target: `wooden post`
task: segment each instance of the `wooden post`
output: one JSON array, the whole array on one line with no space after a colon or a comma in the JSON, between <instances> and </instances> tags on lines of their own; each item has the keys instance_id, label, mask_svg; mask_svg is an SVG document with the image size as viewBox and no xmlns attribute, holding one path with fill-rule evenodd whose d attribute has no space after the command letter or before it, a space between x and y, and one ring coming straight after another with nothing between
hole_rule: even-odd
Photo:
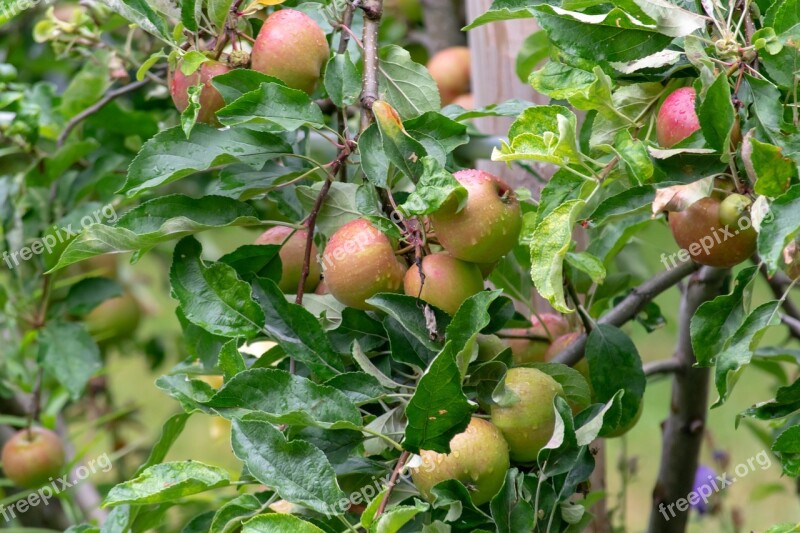
<instances>
[{"instance_id":1,"label":"wooden post","mask_svg":"<svg viewBox=\"0 0 800 533\"><path fill-rule=\"evenodd\" d=\"M487 24L472 30L468 34L472 56L472 91L477 107L513 99L520 99L542 104L549 102L547 98L534 92L530 86L519 79L516 73L516 58L525 39L539 29L535 19L529 18ZM523 170L498 162L480 161L478 167L501 177L514 187L526 187L536 194L541 187L532 176ZM483 133L506 137L513 119L502 117L490 117L476 120L476 125ZM470 22L488 10L492 0L467 0L467 20ZM552 174L554 169L536 165L537 169L546 177Z\"/></svg>"}]
</instances>

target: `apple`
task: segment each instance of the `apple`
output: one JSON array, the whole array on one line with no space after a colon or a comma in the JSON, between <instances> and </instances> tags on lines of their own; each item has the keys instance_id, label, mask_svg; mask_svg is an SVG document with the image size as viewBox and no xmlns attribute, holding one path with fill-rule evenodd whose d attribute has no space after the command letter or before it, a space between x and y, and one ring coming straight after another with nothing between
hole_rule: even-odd
<instances>
[{"instance_id":1,"label":"apple","mask_svg":"<svg viewBox=\"0 0 800 533\"><path fill-rule=\"evenodd\" d=\"M174 72L170 72L169 81L170 93L174 103L179 112L183 112L189 105L189 99L188 88L203 83L200 95L200 110L196 121L216 126L220 124L216 117L216 112L226 105L221 95L212 83L213 78L231 71L230 67L218 61L208 61L201 64L197 71L187 76L181 71L180 63Z\"/></svg>"},{"instance_id":2,"label":"apple","mask_svg":"<svg viewBox=\"0 0 800 533\"><path fill-rule=\"evenodd\" d=\"M66 463L63 442L57 434L44 428L32 428L18 431L6 442L2 450L2 466L6 477L17 486L30 489L39 487L60 474Z\"/></svg>"},{"instance_id":3,"label":"apple","mask_svg":"<svg viewBox=\"0 0 800 533\"><path fill-rule=\"evenodd\" d=\"M752 256L756 249L757 233L752 227L747 211L749 199L733 193L722 201L714 197L704 197L690 205L686 210L669 214L669 224L673 235L678 245L689 254L695 262L704 265L722 268L731 268Z\"/></svg>"},{"instance_id":4,"label":"apple","mask_svg":"<svg viewBox=\"0 0 800 533\"><path fill-rule=\"evenodd\" d=\"M509 347L505 341L496 335L478 334L477 339L478 350L477 361L489 361L493 359L503 351Z\"/></svg>"},{"instance_id":5,"label":"apple","mask_svg":"<svg viewBox=\"0 0 800 533\"><path fill-rule=\"evenodd\" d=\"M544 355L544 359L547 363L550 361L576 341L583 334L580 332L572 332L560 336L553 340ZM577 370L584 376L591 386L589 367L588 362L586 358L583 358L575 364L573 368Z\"/></svg>"},{"instance_id":6,"label":"apple","mask_svg":"<svg viewBox=\"0 0 800 533\"><path fill-rule=\"evenodd\" d=\"M316 289L314 292L318 295L323 295L330 294L330 292L324 279L322 280L321 280Z\"/></svg>"},{"instance_id":7,"label":"apple","mask_svg":"<svg viewBox=\"0 0 800 533\"><path fill-rule=\"evenodd\" d=\"M426 66L438 87L441 97L442 106L452 103L456 98L469 92L470 88L471 58L469 47L458 46L444 49L433 55Z\"/></svg>"},{"instance_id":8,"label":"apple","mask_svg":"<svg viewBox=\"0 0 800 533\"><path fill-rule=\"evenodd\" d=\"M468 94L463 94L454 99L451 103L454 105L458 105L466 110L471 110L475 109L475 104L474 97L472 93L466 93Z\"/></svg>"},{"instance_id":9,"label":"apple","mask_svg":"<svg viewBox=\"0 0 800 533\"><path fill-rule=\"evenodd\" d=\"M387 236L366 219L356 219L345 224L333 234L323 253L323 266L325 281L330 292L337 300L350 307L366 310L373 309L365 301L376 294L383 292L398 292L402 289L404 276L408 267L396 256L394 246Z\"/></svg>"},{"instance_id":10,"label":"apple","mask_svg":"<svg viewBox=\"0 0 800 533\"><path fill-rule=\"evenodd\" d=\"M276 226L264 232L256 239L255 244L262 245L282 245L279 254L282 265L282 271L278 287L285 293L293 294L297 292L302 273L304 263L306 243L309 233L305 230L298 230L285 226ZM308 293L313 292L319 283L321 272L317 259L317 246L312 242L308 276L304 285L304 291Z\"/></svg>"},{"instance_id":11,"label":"apple","mask_svg":"<svg viewBox=\"0 0 800 533\"><path fill-rule=\"evenodd\" d=\"M657 116L656 123L656 134L659 144L665 148L669 148L685 139L700 128L699 120L695 110L696 91L691 87L683 87L672 92L663 102Z\"/></svg>"},{"instance_id":12,"label":"apple","mask_svg":"<svg viewBox=\"0 0 800 533\"><path fill-rule=\"evenodd\" d=\"M89 332L97 343L109 343L131 337L138 326L141 318L141 310L139 304L130 293L124 291L122 295L106 300L92 310L84 319Z\"/></svg>"},{"instance_id":13,"label":"apple","mask_svg":"<svg viewBox=\"0 0 800 533\"><path fill-rule=\"evenodd\" d=\"M507 470L510 466L508 445L499 430L489 421L473 417L465 431L452 438L450 442L451 453L443 454L426 450L421 450L420 457L423 463L419 466L411 469L413 482L426 499L432 499L431 489L440 482L451 479L455 479L463 483L470 492L472 501L476 505L481 505L487 502L498 493L504 482Z\"/></svg>"},{"instance_id":14,"label":"apple","mask_svg":"<svg viewBox=\"0 0 800 533\"><path fill-rule=\"evenodd\" d=\"M536 315L531 316L532 327L528 328L514 328L506 331L511 334L536 336L555 339L570 332L570 324L562 315L554 313L541 313L538 318ZM508 340L512 353L514 365L522 365L537 362L544 362L546 353L551 344L551 341L513 338Z\"/></svg>"},{"instance_id":15,"label":"apple","mask_svg":"<svg viewBox=\"0 0 800 533\"><path fill-rule=\"evenodd\" d=\"M637 411L635 415L628 423L623 426L617 428L606 435L604 435L604 438L616 438L621 436L625 434L633 428L637 424L641 417L643 410L643 402L641 402Z\"/></svg>"},{"instance_id":16,"label":"apple","mask_svg":"<svg viewBox=\"0 0 800 533\"><path fill-rule=\"evenodd\" d=\"M412 265L405 274L404 283L405 294L416 297L450 314L454 315L464 301L471 296L483 290L483 277L480 270L476 264L456 259L446 253L440 252L423 257L421 262L424 284L418 266Z\"/></svg>"},{"instance_id":17,"label":"apple","mask_svg":"<svg viewBox=\"0 0 800 533\"><path fill-rule=\"evenodd\" d=\"M564 395L561 385L546 373L534 368L519 367L509 369L505 377L505 389L517 397L516 402L506 406L495 404L491 405L491 420L500 430L508 443L511 458L514 462L527 463L535 461L539 451L552 437L555 424L555 413L552 401L556 395Z\"/></svg>"},{"instance_id":18,"label":"apple","mask_svg":"<svg viewBox=\"0 0 800 533\"><path fill-rule=\"evenodd\" d=\"M253 69L282 80L291 88L301 90L309 94L313 93L321 74L322 69L329 59L330 50L325 33L313 19L304 13L293 9L282 9L270 15L264 23L253 46L251 57L251 65Z\"/></svg>"},{"instance_id":19,"label":"apple","mask_svg":"<svg viewBox=\"0 0 800 533\"><path fill-rule=\"evenodd\" d=\"M480 170L463 170L454 174L455 178L468 190L468 197L465 205L459 212L456 198L451 198L437 211L429 217L441 245L454 257L466 261L478 263L491 263L497 261L511 250L517 243L522 224L521 210L517 197L508 185L498 177Z\"/></svg>"}]
</instances>

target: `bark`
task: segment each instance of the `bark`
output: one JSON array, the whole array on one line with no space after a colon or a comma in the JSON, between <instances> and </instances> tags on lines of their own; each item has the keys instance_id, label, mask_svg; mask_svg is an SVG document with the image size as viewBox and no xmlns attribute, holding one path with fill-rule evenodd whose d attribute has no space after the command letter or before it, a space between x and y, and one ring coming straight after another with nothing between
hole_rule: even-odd
<instances>
[{"instance_id":1,"label":"bark","mask_svg":"<svg viewBox=\"0 0 800 533\"><path fill-rule=\"evenodd\" d=\"M663 426L663 442L660 469L654 490L649 529L649 533L681 533L685 531L689 513L688 503L684 500L679 509L678 501L687 498L692 490L705 428L710 377L710 368L693 368L696 361L691 344L690 321L699 306L719 295L730 271L705 267L692 277L683 295L680 311L680 327L675 357L682 365L685 371L674 373L670 414Z\"/></svg>"}]
</instances>

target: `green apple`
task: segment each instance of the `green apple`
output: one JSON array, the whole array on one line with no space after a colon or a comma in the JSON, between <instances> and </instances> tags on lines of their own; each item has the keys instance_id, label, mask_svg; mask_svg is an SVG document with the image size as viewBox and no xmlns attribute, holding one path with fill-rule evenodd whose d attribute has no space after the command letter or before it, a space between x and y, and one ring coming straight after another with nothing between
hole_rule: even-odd
<instances>
[{"instance_id":1,"label":"green apple","mask_svg":"<svg viewBox=\"0 0 800 533\"><path fill-rule=\"evenodd\" d=\"M423 449L420 454L422 462L420 466L411 469L413 482L426 499L431 499L431 490L436 484L453 478L463 483L470 492L474 505L481 505L487 502L498 493L504 482L506 473L510 466L508 445L499 430L489 421L473 417L465 431L452 438L450 442L451 453L443 454Z\"/></svg>"},{"instance_id":2,"label":"green apple","mask_svg":"<svg viewBox=\"0 0 800 533\"><path fill-rule=\"evenodd\" d=\"M500 430L508 443L512 461L519 463L530 463L536 460L538 453L544 445L548 443L553 434L555 423L555 414L553 402L556 395L564 395L561 385L550 376L537 369L521 367L509 369L505 377L505 388L508 404L492 404L491 409L491 420Z\"/></svg>"},{"instance_id":3,"label":"green apple","mask_svg":"<svg viewBox=\"0 0 800 533\"><path fill-rule=\"evenodd\" d=\"M459 260L446 253L435 253L424 257L421 262L423 277L418 266L412 265L405 274L404 283L405 294L416 297L450 314L454 315L464 301L471 296L483 290L483 277L480 270L476 264Z\"/></svg>"},{"instance_id":4,"label":"green apple","mask_svg":"<svg viewBox=\"0 0 800 533\"><path fill-rule=\"evenodd\" d=\"M133 296L126 291L122 295L106 300L92 310L84 319L87 329L97 343L109 343L131 337L139 325L141 318L141 310L140 306Z\"/></svg>"}]
</instances>

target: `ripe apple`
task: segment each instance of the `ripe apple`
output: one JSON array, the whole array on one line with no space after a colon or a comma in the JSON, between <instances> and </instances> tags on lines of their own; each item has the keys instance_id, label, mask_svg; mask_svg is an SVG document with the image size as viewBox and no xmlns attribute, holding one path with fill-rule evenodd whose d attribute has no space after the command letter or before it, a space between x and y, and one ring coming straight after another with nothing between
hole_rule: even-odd
<instances>
[{"instance_id":1,"label":"ripe apple","mask_svg":"<svg viewBox=\"0 0 800 533\"><path fill-rule=\"evenodd\" d=\"M704 265L722 268L730 268L751 257L756 248L757 232L752 228L747 211L750 200L734 193L722 201L714 197L704 197L690 205L686 210L669 214L669 224L677 244L688 253L695 262Z\"/></svg>"},{"instance_id":2,"label":"ripe apple","mask_svg":"<svg viewBox=\"0 0 800 533\"><path fill-rule=\"evenodd\" d=\"M544 359L547 362L551 361L553 358L572 344L582 335L581 332L572 332L560 336L553 340L553 341L545 352ZM582 358L579 362L574 365L574 368L580 372L584 376L591 386L588 362L586 358Z\"/></svg>"},{"instance_id":3,"label":"ripe apple","mask_svg":"<svg viewBox=\"0 0 800 533\"><path fill-rule=\"evenodd\" d=\"M531 316L532 327L528 328L515 328L507 330L509 334L528 335L555 339L570 332L570 324L562 315L554 313L541 313L539 317L535 315ZM530 363L545 361L545 355L551 344L549 340L509 339L508 343L512 350L514 365L522 365Z\"/></svg>"},{"instance_id":4,"label":"ripe apple","mask_svg":"<svg viewBox=\"0 0 800 533\"><path fill-rule=\"evenodd\" d=\"M63 442L57 434L44 428L21 429L7 441L2 450L2 466L6 477L17 486L24 488L36 488L41 486L51 478L57 477L66 464Z\"/></svg>"},{"instance_id":5,"label":"ripe apple","mask_svg":"<svg viewBox=\"0 0 800 533\"><path fill-rule=\"evenodd\" d=\"M254 243L261 245L282 245L279 254L282 265L282 271L280 281L278 285L282 292L291 294L296 293L302 275L308 231L282 226L275 226L261 234ZM321 272L317 259L317 246L312 242L308 276L304 285L305 293L313 292L319 283Z\"/></svg>"},{"instance_id":6,"label":"ripe apple","mask_svg":"<svg viewBox=\"0 0 800 533\"><path fill-rule=\"evenodd\" d=\"M457 202L454 197L449 200L436 212L429 217L440 243L452 256L465 261L480 263L490 263L498 260L512 249L517 243L522 224L521 210L517 197L508 185L501 179L489 173L478 170L462 170L453 175L468 190L468 198L465 206L459 212Z\"/></svg>"},{"instance_id":7,"label":"ripe apple","mask_svg":"<svg viewBox=\"0 0 800 533\"><path fill-rule=\"evenodd\" d=\"M395 248L387 236L366 219L356 219L345 224L333 234L323 253L323 266L325 281L331 294L339 301L350 307L366 310L373 308L364 302L376 294L383 292L399 292L403 284L403 279L407 268L395 254Z\"/></svg>"},{"instance_id":8,"label":"ripe apple","mask_svg":"<svg viewBox=\"0 0 800 533\"><path fill-rule=\"evenodd\" d=\"M458 96L468 93L470 89L471 60L469 48L465 47L450 47L437 52L429 61L427 67L432 77L438 86L441 97L442 106L452 103Z\"/></svg>"},{"instance_id":9,"label":"ripe apple","mask_svg":"<svg viewBox=\"0 0 800 533\"><path fill-rule=\"evenodd\" d=\"M503 485L507 470L510 466L508 445L499 430L490 422L479 418L473 417L465 431L452 438L450 442L451 451L448 455L422 449L420 455L423 464L411 470L413 482L426 499L431 499L431 489L440 482L451 479L455 479L463 483L471 493L471 499L475 505L482 505L494 497Z\"/></svg>"},{"instance_id":10,"label":"ripe apple","mask_svg":"<svg viewBox=\"0 0 800 533\"><path fill-rule=\"evenodd\" d=\"M477 337L478 352L477 359L479 361L489 361L495 358L496 356L509 347L504 340L496 335L491 335L479 334Z\"/></svg>"},{"instance_id":11,"label":"ripe apple","mask_svg":"<svg viewBox=\"0 0 800 533\"><path fill-rule=\"evenodd\" d=\"M278 78L292 88L304 91L309 94L313 93L321 74L322 68L329 59L330 51L325 33L313 19L304 13L291 9L281 9L268 17L262 26L252 50L251 65L253 69Z\"/></svg>"},{"instance_id":12,"label":"ripe apple","mask_svg":"<svg viewBox=\"0 0 800 533\"><path fill-rule=\"evenodd\" d=\"M220 124L216 117L216 112L226 105L221 95L212 83L212 79L231 70L227 65L217 61L206 61L195 72L188 76L181 71L180 64L174 72L170 72L169 79L170 94L179 112L183 112L189 105L189 99L188 88L203 83L200 95L200 110L196 121L216 126Z\"/></svg>"},{"instance_id":13,"label":"ripe apple","mask_svg":"<svg viewBox=\"0 0 800 533\"><path fill-rule=\"evenodd\" d=\"M696 91L691 87L682 87L671 93L663 102L656 119L656 133L659 144L668 149L688 137L701 127L695 109Z\"/></svg>"},{"instance_id":14,"label":"ripe apple","mask_svg":"<svg viewBox=\"0 0 800 533\"><path fill-rule=\"evenodd\" d=\"M444 252L433 254L423 257L422 262L423 284L418 265L412 265L405 274L404 283L405 294L419 298L428 303L453 315L467 298L483 290L483 278L479 269L476 264L456 259Z\"/></svg>"},{"instance_id":15,"label":"ripe apple","mask_svg":"<svg viewBox=\"0 0 800 533\"><path fill-rule=\"evenodd\" d=\"M537 369L520 367L509 369L505 377L505 388L519 398L517 402L507 406L496 404L491 405L491 420L500 430L508 443L511 458L514 462L527 463L535 461L539 451L552 438L555 422L555 414L553 403L555 396L564 394L561 385L548 375Z\"/></svg>"},{"instance_id":16,"label":"ripe apple","mask_svg":"<svg viewBox=\"0 0 800 533\"><path fill-rule=\"evenodd\" d=\"M123 294L105 301L93 309L85 318L85 323L89 332L98 344L109 343L131 337L138 326L141 318L141 310L139 304L129 292L123 292Z\"/></svg>"},{"instance_id":17,"label":"ripe apple","mask_svg":"<svg viewBox=\"0 0 800 533\"><path fill-rule=\"evenodd\" d=\"M468 94L463 94L454 99L451 103L455 105L458 105L466 110L471 110L475 109L474 97L472 93L466 93Z\"/></svg>"}]
</instances>

